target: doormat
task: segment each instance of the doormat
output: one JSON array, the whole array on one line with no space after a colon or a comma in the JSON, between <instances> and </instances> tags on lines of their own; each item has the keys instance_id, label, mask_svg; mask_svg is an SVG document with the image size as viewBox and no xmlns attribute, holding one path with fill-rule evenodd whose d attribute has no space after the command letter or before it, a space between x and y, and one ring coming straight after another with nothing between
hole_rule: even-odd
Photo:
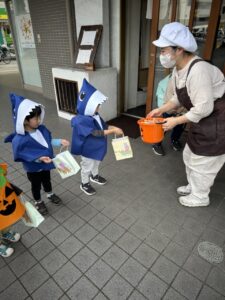
<instances>
[{"instance_id":1,"label":"doormat","mask_svg":"<svg viewBox=\"0 0 225 300\"><path fill-rule=\"evenodd\" d=\"M121 128L123 131L125 136L129 136L131 138L138 138L140 135L140 131L139 126L137 123L138 120L139 119L124 115L121 115L121 116L111 120L107 122L107 124Z\"/></svg>"},{"instance_id":2,"label":"doormat","mask_svg":"<svg viewBox=\"0 0 225 300\"><path fill-rule=\"evenodd\" d=\"M205 241L204 242L200 242L198 246L198 252L200 256L206 260L211 263L220 263L222 262L224 257L222 248L212 243Z\"/></svg>"}]
</instances>

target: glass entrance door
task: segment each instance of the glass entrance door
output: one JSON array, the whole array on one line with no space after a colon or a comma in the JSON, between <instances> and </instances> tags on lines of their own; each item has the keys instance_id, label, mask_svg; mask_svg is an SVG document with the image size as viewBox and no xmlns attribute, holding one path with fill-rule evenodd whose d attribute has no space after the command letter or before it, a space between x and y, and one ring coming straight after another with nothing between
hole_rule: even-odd
<instances>
[{"instance_id":1,"label":"glass entrance door","mask_svg":"<svg viewBox=\"0 0 225 300\"><path fill-rule=\"evenodd\" d=\"M17 48L17 52L19 57L19 62L23 80L24 84L27 85L39 87L42 87L39 68L35 44L31 19L29 11L29 6L27 0L14 0L10 2L10 9L12 24L14 30Z\"/></svg>"}]
</instances>

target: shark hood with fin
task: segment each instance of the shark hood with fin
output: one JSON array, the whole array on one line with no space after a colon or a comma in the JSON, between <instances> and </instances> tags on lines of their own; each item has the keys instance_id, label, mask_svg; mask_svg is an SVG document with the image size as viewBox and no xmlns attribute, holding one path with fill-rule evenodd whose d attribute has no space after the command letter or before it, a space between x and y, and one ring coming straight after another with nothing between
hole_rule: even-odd
<instances>
[{"instance_id":1,"label":"shark hood with fin","mask_svg":"<svg viewBox=\"0 0 225 300\"><path fill-rule=\"evenodd\" d=\"M16 133L19 134L23 135L25 134L24 125L25 118L30 114L35 107L39 106L41 109L41 114L40 118L41 120L40 124L44 123L43 122L45 112L44 107L42 104L33 101L17 95L15 94L10 94L10 98L12 105L12 107L13 119Z\"/></svg>"},{"instance_id":2,"label":"shark hood with fin","mask_svg":"<svg viewBox=\"0 0 225 300\"><path fill-rule=\"evenodd\" d=\"M109 99L94 87L84 78L83 80L82 87L81 87L77 103L77 110L78 114L88 116L93 116L95 113L97 107L102 104Z\"/></svg>"}]
</instances>

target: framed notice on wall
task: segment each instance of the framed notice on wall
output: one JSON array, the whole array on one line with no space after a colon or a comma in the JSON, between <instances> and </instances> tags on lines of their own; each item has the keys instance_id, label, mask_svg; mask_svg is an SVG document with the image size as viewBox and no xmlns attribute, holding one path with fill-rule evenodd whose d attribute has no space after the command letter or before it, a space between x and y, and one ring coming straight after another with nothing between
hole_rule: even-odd
<instances>
[{"instance_id":1,"label":"framed notice on wall","mask_svg":"<svg viewBox=\"0 0 225 300\"><path fill-rule=\"evenodd\" d=\"M102 25L91 25L87 26L81 26L78 42L78 46L77 51L75 57L75 66L78 68L90 70L94 70L94 61L96 54L98 46L100 40L103 27Z\"/></svg>"}]
</instances>

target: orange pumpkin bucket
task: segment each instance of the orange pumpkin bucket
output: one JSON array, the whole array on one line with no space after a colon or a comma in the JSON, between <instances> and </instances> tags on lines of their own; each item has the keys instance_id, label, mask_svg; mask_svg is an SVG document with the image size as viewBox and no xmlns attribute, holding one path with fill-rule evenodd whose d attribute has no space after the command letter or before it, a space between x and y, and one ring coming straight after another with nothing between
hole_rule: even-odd
<instances>
[{"instance_id":1,"label":"orange pumpkin bucket","mask_svg":"<svg viewBox=\"0 0 225 300\"><path fill-rule=\"evenodd\" d=\"M155 144L153 143L158 143L162 141L164 137L164 131L162 127L162 125L165 121L164 118L143 118L137 121L138 125L139 124L141 136L143 142L148 143Z\"/></svg>"},{"instance_id":2,"label":"orange pumpkin bucket","mask_svg":"<svg viewBox=\"0 0 225 300\"><path fill-rule=\"evenodd\" d=\"M1 230L10 226L15 223L23 216L25 212L25 208L23 204L22 204L13 187L7 180L5 176L5 173L7 169L7 165L0 164L0 230Z\"/></svg>"}]
</instances>

